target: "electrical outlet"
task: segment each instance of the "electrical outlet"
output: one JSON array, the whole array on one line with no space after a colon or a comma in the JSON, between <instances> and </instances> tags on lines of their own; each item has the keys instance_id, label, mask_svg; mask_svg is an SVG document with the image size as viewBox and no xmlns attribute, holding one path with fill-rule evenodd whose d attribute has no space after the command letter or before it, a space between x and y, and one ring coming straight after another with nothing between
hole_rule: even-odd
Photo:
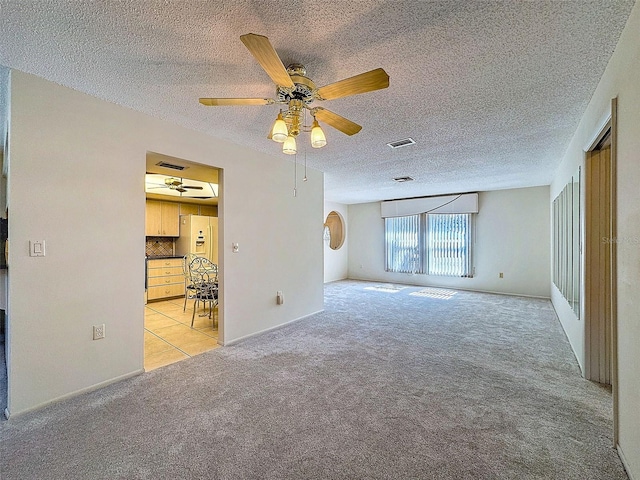
<instances>
[{"instance_id":1,"label":"electrical outlet","mask_svg":"<svg viewBox=\"0 0 640 480\"><path fill-rule=\"evenodd\" d=\"M282 305L284 302L283 292L281 291L277 291L276 297L277 303L278 305Z\"/></svg>"},{"instance_id":2,"label":"electrical outlet","mask_svg":"<svg viewBox=\"0 0 640 480\"><path fill-rule=\"evenodd\" d=\"M101 324L103 325L94 325L93 328L93 340L97 340L102 339L105 337L105 324Z\"/></svg>"},{"instance_id":3,"label":"electrical outlet","mask_svg":"<svg viewBox=\"0 0 640 480\"><path fill-rule=\"evenodd\" d=\"M499 274L499 278L504 278L503 273L504 272L500 272Z\"/></svg>"}]
</instances>

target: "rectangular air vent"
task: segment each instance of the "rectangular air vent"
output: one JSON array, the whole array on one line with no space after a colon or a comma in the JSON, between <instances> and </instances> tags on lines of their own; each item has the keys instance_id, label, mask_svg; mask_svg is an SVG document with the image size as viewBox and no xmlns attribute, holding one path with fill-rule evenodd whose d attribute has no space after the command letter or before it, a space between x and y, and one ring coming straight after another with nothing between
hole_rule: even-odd
<instances>
[{"instance_id":1,"label":"rectangular air vent","mask_svg":"<svg viewBox=\"0 0 640 480\"><path fill-rule=\"evenodd\" d=\"M405 146L412 145L416 143L412 138L408 138L406 139L401 140L394 142L388 143L387 145L392 148L399 148Z\"/></svg>"},{"instance_id":2,"label":"rectangular air vent","mask_svg":"<svg viewBox=\"0 0 640 480\"><path fill-rule=\"evenodd\" d=\"M189 167L186 167L182 166L173 164L166 162L162 161L158 163L155 165L162 167L176 170L181 171Z\"/></svg>"},{"instance_id":3,"label":"rectangular air vent","mask_svg":"<svg viewBox=\"0 0 640 480\"><path fill-rule=\"evenodd\" d=\"M399 182L406 182L415 180L412 177L408 176L402 176L404 177L399 177L393 178L394 181Z\"/></svg>"}]
</instances>

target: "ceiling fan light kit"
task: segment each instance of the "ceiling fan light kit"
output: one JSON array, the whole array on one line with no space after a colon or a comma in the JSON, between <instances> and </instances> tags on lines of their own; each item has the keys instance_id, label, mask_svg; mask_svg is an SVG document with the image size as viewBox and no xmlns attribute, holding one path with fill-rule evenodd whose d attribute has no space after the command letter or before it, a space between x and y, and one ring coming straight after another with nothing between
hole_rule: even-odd
<instances>
[{"instance_id":1,"label":"ceiling fan light kit","mask_svg":"<svg viewBox=\"0 0 640 480\"><path fill-rule=\"evenodd\" d=\"M301 130L308 131L309 126L303 125L304 110L309 110L314 119L311 129L311 143L313 148L321 148L327 144L326 137L318 121L322 121L349 136L356 134L361 130L361 126L341 116L322 107L309 107L314 100L330 100L386 88L389 86L389 76L381 67L319 88L306 75L306 68L298 63L292 63L286 68L267 37L250 33L239 38L276 85L276 94L274 99L243 98L199 98L200 103L206 106L259 105L283 104L287 106L286 110L281 110L272 127L269 137L276 142L283 143L283 154L293 154L297 153L296 138Z\"/></svg>"},{"instance_id":2,"label":"ceiling fan light kit","mask_svg":"<svg viewBox=\"0 0 640 480\"><path fill-rule=\"evenodd\" d=\"M288 129L286 123L283 118L281 111L278 116L273 125L271 133L271 137L275 142L282 143L287 139L288 135Z\"/></svg>"},{"instance_id":3,"label":"ceiling fan light kit","mask_svg":"<svg viewBox=\"0 0 640 480\"><path fill-rule=\"evenodd\" d=\"M283 153L292 155L297 153L297 148L295 136L289 135L286 139L283 144Z\"/></svg>"},{"instance_id":4,"label":"ceiling fan light kit","mask_svg":"<svg viewBox=\"0 0 640 480\"><path fill-rule=\"evenodd\" d=\"M326 145L327 143L325 135L318 122L315 118L314 119L311 131L311 143L313 148L320 148Z\"/></svg>"}]
</instances>

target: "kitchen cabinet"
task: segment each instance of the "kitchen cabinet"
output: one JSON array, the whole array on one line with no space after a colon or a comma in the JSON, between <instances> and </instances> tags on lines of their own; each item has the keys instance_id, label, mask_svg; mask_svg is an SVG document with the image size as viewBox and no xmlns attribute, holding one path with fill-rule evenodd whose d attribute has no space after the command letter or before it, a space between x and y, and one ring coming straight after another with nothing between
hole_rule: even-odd
<instances>
[{"instance_id":1,"label":"kitchen cabinet","mask_svg":"<svg viewBox=\"0 0 640 480\"><path fill-rule=\"evenodd\" d=\"M147 296L148 300L154 300L179 296L184 295L185 291L185 279L182 268L182 258L170 258L166 259L148 259L147 277Z\"/></svg>"},{"instance_id":2,"label":"kitchen cabinet","mask_svg":"<svg viewBox=\"0 0 640 480\"><path fill-rule=\"evenodd\" d=\"M199 213L199 207L198 205L181 203L180 206L180 215L198 215Z\"/></svg>"},{"instance_id":3,"label":"kitchen cabinet","mask_svg":"<svg viewBox=\"0 0 640 480\"><path fill-rule=\"evenodd\" d=\"M165 236L179 237L179 206L177 203L165 202L161 202L162 231Z\"/></svg>"},{"instance_id":4,"label":"kitchen cabinet","mask_svg":"<svg viewBox=\"0 0 640 480\"><path fill-rule=\"evenodd\" d=\"M147 236L158 236L179 237L179 203L150 200L146 200L146 207L145 230Z\"/></svg>"},{"instance_id":5,"label":"kitchen cabinet","mask_svg":"<svg viewBox=\"0 0 640 480\"><path fill-rule=\"evenodd\" d=\"M217 206L180 203L180 215L190 215L213 216L217 216Z\"/></svg>"},{"instance_id":6,"label":"kitchen cabinet","mask_svg":"<svg viewBox=\"0 0 640 480\"><path fill-rule=\"evenodd\" d=\"M160 236L162 228L161 215L161 202L157 201L153 201L147 200L146 203L145 226L145 230L146 236Z\"/></svg>"},{"instance_id":7,"label":"kitchen cabinet","mask_svg":"<svg viewBox=\"0 0 640 480\"><path fill-rule=\"evenodd\" d=\"M217 206L200 205L200 212L199 214L203 216L213 216L217 217L218 213L217 210Z\"/></svg>"}]
</instances>

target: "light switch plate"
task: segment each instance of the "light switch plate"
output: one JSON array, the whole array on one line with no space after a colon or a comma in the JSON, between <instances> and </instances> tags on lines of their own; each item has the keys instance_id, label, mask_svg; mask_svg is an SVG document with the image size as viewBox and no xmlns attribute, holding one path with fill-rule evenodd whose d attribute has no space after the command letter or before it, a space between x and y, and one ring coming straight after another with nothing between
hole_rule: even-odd
<instances>
[{"instance_id":1,"label":"light switch plate","mask_svg":"<svg viewBox=\"0 0 640 480\"><path fill-rule=\"evenodd\" d=\"M233 243L232 245L232 249L233 253L238 253L239 251L239 244L237 243Z\"/></svg>"},{"instance_id":2,"label":"light switch plate","mask_svg":"<svg viewBox=\"0 0 640 480\"><path fill-rule=\"evenodd\" d=\"M33 240L29 242L30 254L31 257L36 257L45 256L45 241L43 240Z\"/></svg>"}]
</instances>

